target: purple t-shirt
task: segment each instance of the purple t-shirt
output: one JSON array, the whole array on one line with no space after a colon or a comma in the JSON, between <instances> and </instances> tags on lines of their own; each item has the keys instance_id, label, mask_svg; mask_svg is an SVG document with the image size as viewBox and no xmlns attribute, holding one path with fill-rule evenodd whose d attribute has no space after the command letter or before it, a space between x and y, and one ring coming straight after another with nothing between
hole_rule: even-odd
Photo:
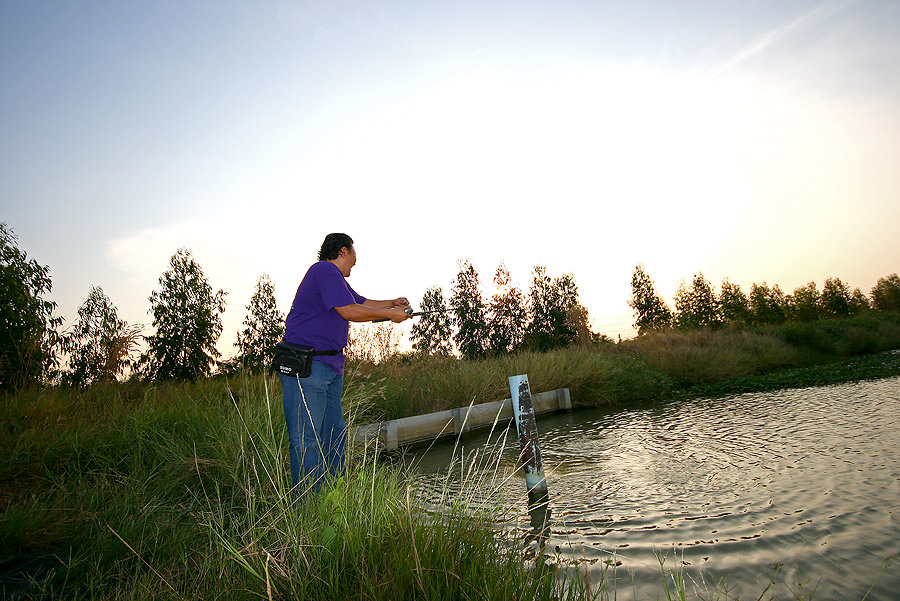
<instances>
[{"instance_id":1,"label":"purple t-shirt","mask_svg":"<svg viewBox=\"0 0 900 601\"><path fill-rule=\"evenodd\" d=\"M319 261L310 267L299 286L285 324L285 341L310 346L318 350L341 350L348 344L349 322L339 315L335 308L353 304L362 304L367 300L354 291L349 285L338 267L330 261ZM342 375L344 367L344 357L342 353L334 356L315 356L315 360L320 361L328 365L338 373Z\"/></svg>"}]
</instances>

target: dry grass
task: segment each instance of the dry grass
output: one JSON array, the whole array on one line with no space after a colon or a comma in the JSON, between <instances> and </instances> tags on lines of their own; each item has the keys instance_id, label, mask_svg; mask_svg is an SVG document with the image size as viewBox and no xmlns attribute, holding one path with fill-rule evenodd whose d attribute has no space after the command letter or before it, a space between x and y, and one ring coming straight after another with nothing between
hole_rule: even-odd
<instances>
[{"instance_id":1,"label":"dry grass","mask_svg":"<svg viewBox=\"0 0 900 601\"><path fill-rule=\"evenodd\" d=\"M622 349L641 359L653 368L663 371L679 385L690 385L702 382L716 381L752 375L778 367L796 365L799 359L796 349L773 336L745 330L701 331L670 331L654 332L622 343Z\"/></svg>"}]
</instances>

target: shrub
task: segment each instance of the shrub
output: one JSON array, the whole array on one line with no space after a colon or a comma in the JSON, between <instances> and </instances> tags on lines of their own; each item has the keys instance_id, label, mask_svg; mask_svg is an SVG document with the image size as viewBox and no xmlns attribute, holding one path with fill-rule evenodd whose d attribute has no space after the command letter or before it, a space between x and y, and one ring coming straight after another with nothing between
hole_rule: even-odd
<instances>
[{"instance_id":1,"label":"shrub","mask_svg":"<svg viewBox=\"0 0 900 601\"><path fill-rule=\"evenodd\" d=\"M781 338L787 343L793 346L818 352L828 354L832 354L837 350L834 340L826 334L822 327L818 327L816 323L798 322L789 322L777 330Z\"/></svg>"}]
</instances>

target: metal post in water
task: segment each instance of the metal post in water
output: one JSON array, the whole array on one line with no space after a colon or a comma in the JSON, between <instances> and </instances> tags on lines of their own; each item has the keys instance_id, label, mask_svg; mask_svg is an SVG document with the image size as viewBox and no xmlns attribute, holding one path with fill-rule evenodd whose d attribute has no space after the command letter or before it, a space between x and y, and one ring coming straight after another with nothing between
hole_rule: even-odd
<instances>
[{"instance_id":1,"label":"metal post in water","mask_svg":"<svg viewBox=\"0 0 900 601\"><path fill-rule=\"evenodd\" d=\"M550 518L549 495L544 475L533 403L527 375L517 375L509 378L513 409L520 447L520 455L528 492L528 506L533 532L538 537L542 544L546 537Z\"/></svg>"}]
</instances>

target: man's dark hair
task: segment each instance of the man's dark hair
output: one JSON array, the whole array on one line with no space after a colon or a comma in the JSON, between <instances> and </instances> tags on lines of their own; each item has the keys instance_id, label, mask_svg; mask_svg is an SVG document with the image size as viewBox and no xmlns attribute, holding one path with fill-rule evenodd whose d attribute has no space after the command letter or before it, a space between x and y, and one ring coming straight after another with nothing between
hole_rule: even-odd
<instances>
[{"instance_id":1,"label":"man's dark hair","mask_svg":"<svg viewBox=\"0 0 900 601\"><path fill-rule=\"evenodd\" d=\"M345 247L351 249L353 245L353 240L347 234L341 233L331 233L326 236L318 253L318 260L333 260L338 258L341 249Z\"/></svg>"}]
</instances>

